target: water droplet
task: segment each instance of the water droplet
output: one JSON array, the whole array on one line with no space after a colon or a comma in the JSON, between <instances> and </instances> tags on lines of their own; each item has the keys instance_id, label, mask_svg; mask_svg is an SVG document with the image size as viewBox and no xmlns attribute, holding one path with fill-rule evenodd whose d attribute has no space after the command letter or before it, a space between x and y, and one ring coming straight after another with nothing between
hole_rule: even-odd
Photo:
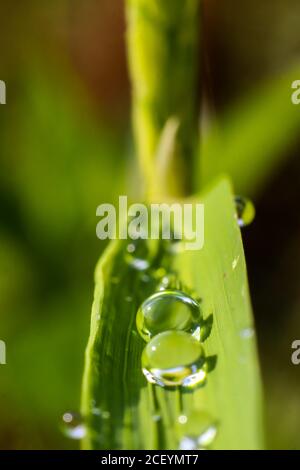
<instances>
[{"instance_id":1,"label":"water droplet","mask_svg":"<svg viewBox=\"0 0 300 470\"><path fill-rule=\"evenodd\" d=\"M151 280L151 277L148 275L144 273L141 277L141 281L147 283Z\"/></svg>"},{"instance_id":2,"label":"water droplet","mask_svg":"<svg viewBox=\"0 0 300 470\"><path fill-rule=\"evenodd\" d=\"M86 433L86 428L84 424L83 420L80 414L71 412L65 412L62 418L63 422L63 431L66 436L72 439L78 440L83 439Z\"/></svg>"},{"instance_id":3,"label":"water droplet","mask_svg":"<svg viewBox=\"0 0 300 470\"><path fill-rule=\"evenodd\" d=\"M255 208L252 202L248 199L244 197L240 196L236 196L234 199L236 208L236 213L238 224L241 228L242 227L249 225L254 220L255 216Z\"/></svg>"},{"instance_id":4,"label":"water droplet","mask_svg":"<svg viewBox=\"0 0 300 470\"><path fill-rule=\"evenodd\" d=\"M200 343L192 336L186 332L173 330L164 332L157 335L148 343L143 352L142 357L142 366L143 372L149 382L168 387L177 386L189 387L197 385L203 382L206 377L206 367L204 350Z\"/></svg>"},{"instance_id":5,"label":"water droplet","mask_svg":"<svg viewBox=\"0 0 300 470\"><path fill-rule=\"evenodd\" d=\"M178 422L181 424L185 424L186 423L188 419L186 415L180 415L178 418Z\"/></svg>"},{"instance_id":6,"label":"water droplet","mask_svg":"<svg viewBox=\"0 0 300 470\"><path fill-rule=\"evenodd\" d=\"M147 270L150 266L150 262L148 250L146 242L142 240L136 240L128 245L126 250L125 259L128 264L134 268L141 271Z\"/></svg>"},{"instance_id":7,"label":"water droplet","mask_svg":"<svg viewBox=\"0 0 300 470\"><path fill-rule=\"evenodd\" d=\"M158 291L163 291L169 288L170 286L169 278L168 276L164 276L161 280L157 288Z\"/></svg>"},{"instance_id":8,"label":"water droplet","mask_svg":"<svg viewBox=\"0 0 300 470\"><path fill-rule=\"evenodd\" d=\"M217 426L208 413L198 411L194 411L187 419L185 422L181 423L181 427L180 431L182 432L183 436L180 441L179 448L181 450L193 450L206 449L212 444L216 437L217 433Z\"/></svg>"},{"instance_id":9,"label":"water droplet","mask_svg":"<svg viewBox=\"0 0 300 470\"><path fill-rule=\"evenodd\" d=\"M101 416L101 412L100 408L94 407L93 407L91 411L94 416Z\"/></svg>"},{"instance_id":10,"label":"water droplet","mask_svg":"<svg viewBox=\"0 0 300 470\"><path fill-rule=\"evenodd\" d=\"M176 237L175 233L171 238L172 239L168 240L167 249L168 252L174 254L178 254L183 252L185 248L185 245L183 241L183 238L181 237L176 238Z\"/></svg>"},{"instance_id":11,"label":"water droplet","mask_svg":"<svg viewBox=\"0 0 300 470\"><path fill-rule=\"evenodd\" d=\"M110 417L110 412L108 411L103 410L95 405L93 402L91 405L91 411L94 416L98 416L105 420L109 419Z\"/></svg>"},{"instance_id":12,"label":"water droplet","mask_svg":"<svg viewBox=\"0 0 300 470\"><path fill-rule=\"evenodd\" d=\"M165 290L154 294L145 300L138 310L136 321L138 331L145 341L149 341L153 337L159 333L170 330L179 330L188 332L192 334L199 330L199 325L201 318L201 314L199 304L193 298L181 291L177 290Z\"/></svg>"},{"instance_id":13,"label":"water droplet","mask_svg":"<svg viewBox=\"0 0 300 470\"><path fill-rule=\"evenodd\" d=\"M171 273L173 274L165 274L161 279L157 289L158 291L171 290L181 290L181 291L185 290L183 287L182 283L178 278L177 274Z\"/></svg>"},{"instance_id":14,"label":"water droplet","mask_svg":"<svg viewBox=\"0 0 300 470\"><path fill-rule=\"evenodd\" d=\"M160 420L162 419L161 415L158 414L154 414L152 417L153 421L156 422L162 421Z\"/></svg>"},{"instance_id":15,"label":"water droplet","mask_svg":"<svg viewBox=\"0 0 300 470\"><path fill-rule=\"evenodd\" d=\"M232 263L232 269L235 270L238 264L240 256L239 256L235 258Z\"/></svg>"},{"instance_id":16,"label":"water droplet","mask_svg":"<svg viewBox=\"0 0 300 470\"><path fill-rule=\"evenodd\" d=\"M252 338L255 334L255 332L253 328L252 327L248 327L243 329L240 331L240 337L243 339L248 339Z\"/></svg>"}]
</instances>

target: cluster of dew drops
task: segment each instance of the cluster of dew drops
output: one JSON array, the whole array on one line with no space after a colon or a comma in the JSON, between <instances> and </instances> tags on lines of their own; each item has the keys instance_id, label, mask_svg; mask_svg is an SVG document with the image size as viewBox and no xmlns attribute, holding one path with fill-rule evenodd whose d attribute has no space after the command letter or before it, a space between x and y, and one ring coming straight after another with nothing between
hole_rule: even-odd
<instances>
[{"instance_id":1,"label":"cluster of dew drops","mask_svg":"<svg viewBox=\"0 0 300 470\"><path fill-rule=\"evenodd\" d=\"M207 377L207 366L205 354L202 342L201 326L203 320L199 300L186 289L181 286L176 286L175 275L170 274L162 278L157 291L145 300L137 311L136 324L139 334L147 344L144 348L141 359L142 370L149 383L161 387L165 387L169 389L193 389L204 384ZM178 418L182 437L179 443L179 448L187 450L204 448L211 444L215 437L217 430L216 426L206 414L193 412L189 417L182 413Z\"/></svg>"},{"instance_id":2,"label":"cluster of dew drops","mask_svg":"<svg viewBox=\"0 0 300 470\"><path fill-rule=\"evenodd\" d=\"M139 307L136 317L137 331L146 343L141 359L142 370L147 380L151 384L170 389L192 389L204 385L207 379L207 363L203 345L202 331L203 319L200 305L201 299L197 298L190 290L183 287L174 273L166 273L162 268L161 277L156 292L148 297ZM205 412L194 410L190 415L181 414L178 418L178 423L181 427L181 438L179 444L179 449L184 450L207 449L213 442L217 434L217 423ZM67 436L73 439L82 439L85 434L85 426L79 414L67 412L63 415L64 431ZM254 206L247 198L235 197L236 217L238 225L242 227L251 223L255 214ZM139 255L136 243L131 243L127 246L126 260L132 267L144 273L143 278L148 279L147 269L151 266L147 259ZM175 251L180 251L180 242L177 241Z\"/></svg>"}]
</instances>

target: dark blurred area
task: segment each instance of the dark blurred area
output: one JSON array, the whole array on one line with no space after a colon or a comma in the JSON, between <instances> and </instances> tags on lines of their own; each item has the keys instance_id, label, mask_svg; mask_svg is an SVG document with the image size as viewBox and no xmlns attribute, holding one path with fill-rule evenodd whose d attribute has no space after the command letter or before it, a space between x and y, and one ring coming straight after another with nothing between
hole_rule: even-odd
<instances>
[{"instance_id":1,"label":"dark blurred area","mask_svg":"<svg viewBox=\"0 0 300 470\"><path fill-rule=\"evenodd\" d=\"M130 95L126 64L124 4L122 0L63 0L18 2L14 0L2 0L0 8L0 78L7 84L7 104L0 108L0 337L7 345L7 365L0 367L0 449L35 449L76 448L77 444L65 438L60 429L61 415L67 410L78 410L85 345L88 337L90 310L93 293L93 269L104 245L95 237L96 207L103 202L114 202L120 194L135 193L130 134ZM267 442L269 448L300 448L300 369L291 364L291 342L300 337L300 214L297 207L300 195L299 141L284 150L283 163L271 171L264 187L254 197L257 213L256 221L243 233L259 343L259 350L265 387ZM295 0L228 0L223 2L211 0L203 4L204 30L202 53L204 87L207 98L216 116L232 106L242 97L300 60L300 39L298 23L300 4Z\"/></svg>"}]
</instances>

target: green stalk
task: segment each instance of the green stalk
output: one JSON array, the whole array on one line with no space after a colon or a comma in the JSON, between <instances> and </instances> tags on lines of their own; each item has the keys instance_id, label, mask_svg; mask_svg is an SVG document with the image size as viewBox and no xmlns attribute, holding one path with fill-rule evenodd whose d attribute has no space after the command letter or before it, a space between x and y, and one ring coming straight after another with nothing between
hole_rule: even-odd
<instances>
[{"instance_id":1,"label":"green stalk","mask_svg":"<svg viewBox=\"0 0 300 470\"><path fill-rule=\"evenodd\" d=\"M198 105L197 96L199 27L200 23L200 0L127 0L128 40L129 65L133 92L133 122L137 151L148 197L157 198L168 196L180 197L190 193L193 170L193 158L197 133Z\"/></svg>"}]
</instances>

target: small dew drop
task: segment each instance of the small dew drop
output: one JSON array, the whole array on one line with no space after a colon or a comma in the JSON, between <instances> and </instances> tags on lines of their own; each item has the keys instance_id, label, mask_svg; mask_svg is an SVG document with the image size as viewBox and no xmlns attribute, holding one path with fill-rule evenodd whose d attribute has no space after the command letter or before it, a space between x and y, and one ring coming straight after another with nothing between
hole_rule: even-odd
<instances>
[{"instance_id":1,"label":"small dew drop","mask_svg":"<svg viewBox=\"0 0 300 470\"><path fill-rule=\"evenodd\" d=\"M166 276L165 275L162 279L161 283L164 287L168 287L169 285L169 278Z\"/></svg>"},{"instance_id":2,"label":"small dew drop","mask_svg":"<svg viewBox=\"0 0 300 470\"><path fill-rule=\"evenodd\" d=\"M133 253L135 250L135 245L133 244L129 244L127 247L128 254L129 253Z\"/></svg>"},{"instance_id":3,"label":"small dew drop","mask_svg":"<svg viewBox=\"0 0 300 470\"><path fill-rule=\"evenodd\" d=\"M155 414L152 416L152 420L155 422L157 422L161 421L162 418L161 415L157 414Z\"/></svg>"},{"instance_id":4,"label":"small dew drop","mask_svg":"<svg viewBox=\"0 0 300 470\"><path fill-rule=\"evenodd\" d=\"M159 285L158 286L157 290L159 291L163 291L169 288L170 286L169 278L168 276L164 276L161 280Z\"/></svg>"},{"instance_id":5,"label":"small dew drop","mask_svg":"<svg viewBox=\"0 0 300 470\"><path fill-rule=\"evenodd\" d=\"M102 419L106 420L110 418L110 412L108 411L104 411L100 408L92 404L91 409L91 413L95 416L101 417Z\"/></svg>"},{"instance_id":6,"label":"small dew drop","mask_svg":"<svg viewBox=\"0 0 300 470\"><path fill-rule=\"evenodd\" d=\"M165 274L161 279L159 284L157 288L158 291L171 290L179 290L183 291L184 290L182 284L178 278L175 274L171 273L172 274Z\"/></svg>"},{"instance_id":7,"label":"small dew drop","mask_svg":"<svg viewBox=\"0 0 300 470\"><path fill-rule=\"evenodd\" d=\"M199 304L193 298L181 291L177 290L171 290L167 289L156 293L151 296L144 301L137 312L136 323L138 331L144 340L148 342L153 337L159 333L170 330L179 330L188 332L192 334L197 333L199 337L199 327L201 319L201 313Z\"/></svg>"},{"instance_id":8,"label":"small dew drop","mask_svg":"<svg viewBox=\"0 0 300 470\"><path fill-rule=\"evenodd\" d=\"M141 280L142 282L147 283L151 280L150 276L144 273L143 275L142 273Z\"/></svg>"},{"instance_id":9,"label":"small dew drop","mask_svg":"<svg viewBox=\"0 0 300 470\"><path fill-rule=\"evenodd\" d=\"M242 339L249 339L254 337L255 333L254 328L250 327L249 327L241 330L239 334Z\"/></svg>"},{"instance_id":10,"label":"small dew drop","mask_svg":"<svg viewBox=\"0 0 300 470\"><path fill-rule=\"evenodd\" d=\"M109 419L110 417L110 412L108 411L102 411L101 414L102 418L105 420Z\"/></svg>"},{"instance_id":11,"label":"small dew drop","mask_svg":"<svg viewBox=\"0 0 300 470\"><path fill-rule=\"evenodd\" d=\"M186 421L182 423L181 430L183 436L180 441L179 448L181 450L197 450L206 449L210 447L214 441L216 437L217 433L217 426L209 414L204 412L199 411L195 411L189 416L188 416Z\"/></svg>"},{"instance_id":12,"label":"small dew drop","mask_svg":"<svg viewBox=\"0 0 300 470\"><path fill-rule=\"evenodd\" d=\"M84 424L83 420L80 414L71 412L65 412L62 418L63 422L63 432L65 436L71 439L78 440L83 439L86 433L86 428Z\"/></svg>"},{"instance_id":13,"label":"small dew drop","mask_svg":"<svg viewBox=\"0 0 300 470\"><path fill-rule=\"evenodd\" d=\"M94 416L101 416L101 412L100 408L94 407L93 407L91 411Z\"/></svg>"},{"instance_id":14,"label":"small dew drop","mask_svg":"<svg viewBox=\"0 0 300 470\"><path fill-rule=\"evenodd\" d=\"M235 270L238 264L240 257L241 256L239 256L235 258L232 263L232 270Z\"/></svg>"},{"instance_id":15,"label":"small dew drop","mask_svg":"<svg viewBox=\"0 0 300 470\"><path fill-rule=\"evenodd\" d=\"M236 210L236 215L238 223L239 226L242 227L246 226L250 224L251 224L255 217L255 208L252 202L248 199L244 197L240 196L236 196L234 199Z\"/></svg>"},{"instance_id":16,"label":"small dew drop","mask_svg":"<svg viewBox=\"0 0 300 470\"><path fill-rule=\"evenodd\" d=\"M185 424L186 423L188 419L186 415L180 415L178 418L178 422L181 424Z\"/></svg>"},{"instance_id":17,"label":"small dew drop","mask_svg":"<svg viewBox=\"0 0 300 470\"><path fill-rule=\"evenodd\" d=\"M125 257L126 262L131 266L136 269L142 271L147 270L150 266L150 260L148 257L148 249L145 240L138 240L134 243L131 243L127 245Z\"/></svg>"},{"instance_id":18,"label":"small dew drop","mask_svg":"<svg viewBox=\"0 0 300 470\"><path fill-rule=\"evenodd\" d=\"M187 333L182 331L171 330L156 335L148 344L145 348L142 355L142 369L145 376L150 383L154 383L163 387L175 387L180 386L189 388L194 387L204 382L206 378L206 363L204 351L202 345L194 337Z\"/></svg>"},{"instance_id":19,"label":"small dew drop","mask_svg":"<svg viewBox=\"0 0 300 470\"><path fill-rule=\"evenodd\" d=\"M167 249L169 253L171 253L175 255L183 252L185 248L185 246L184 242L182 238L175 238L175 236L168 240L168 242Z\"/></svg>"},{"instance_id":20,"label":"small dew drop","mask_svg":"<svg viewBox=\"0 0 300 470\"><path fill-rule=\"evenodd\" d=\"M245 298L246 296L246 289L244 284L241 290L241 294L242 298Z\"/></svg>"}]
</instances>

